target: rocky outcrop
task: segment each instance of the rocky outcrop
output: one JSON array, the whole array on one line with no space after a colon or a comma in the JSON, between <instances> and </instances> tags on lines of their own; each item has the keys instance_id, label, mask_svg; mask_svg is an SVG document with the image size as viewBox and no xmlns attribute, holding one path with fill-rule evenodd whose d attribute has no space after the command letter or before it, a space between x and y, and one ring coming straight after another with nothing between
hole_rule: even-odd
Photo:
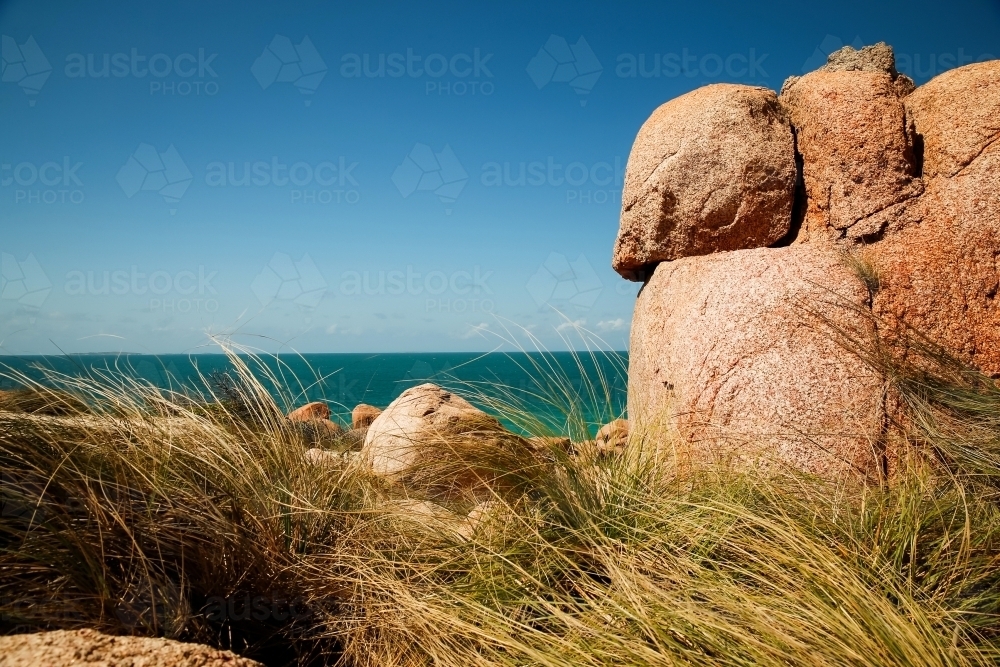
<instances>
[{"instance_id":1,"label":"rocky outcrop","mask_svg":"<svg viewBox=\"0 0 1000 667\"><path fill-rule=\"evenodd\" d=\"M0 667L30 667L49 666L70 667L262 667L260 663L200 644L184 643L165 639L106 635L94 630L63 630L38 633L0 636Z\"/></svg>"},{"instance_id":2,"label":"rocky outcrop","mask_svg":"<svg viewBox=\"0 0 1000 667\"><path fill-rule=\"evenodd\" d=\"M452 460L475 459L474 451L487 445L493 440L509 436L497 420L471 405L464 399L434 384L428 383L407 389L372 422L367 431L360 457L369 462L374 473L396 480L403 479L413 473L419 474L423 470L440 469ZM455 478L456 486L471 484L474 480ZM468 470L469 476L475 477L474 471Z\"/></svg>"},{"instance_id":3,"label":"rocky outcrop","mask_svg":"<svg viewBox=\"0 0 1000 667\"><path fill-rule=\"evenodd\" d=\"M352 429L363 429L368 428L375 419L381 414L381 410L373 406L365 404L359 404L352 410Z\"/></svg>"},{"instance_id":4,"label":"rocky outcrop","mask_svg":"<svg viewBox=\"0 0 1000 667\"><path fill-rule=\"evenodd\" d=\"M326 403L320 402L311 402L292 411L287 416L288 420L303 422L312 421L329 420L331 413L329 408Z\"/></svg>"},{"instance_id":5,"label":"rocky outcrop","mask_svg":"<svg viewBox=\"0 0 1000 667\"><path fill-rule=\"evenodd\" d=\"M641 279L642 270L658 262L719 251L768 246L785 236L790 227L796 175L792 131L774 92L764 88L729 84L717 84L703 87L664 104L642 125L628 160L622 198L621 224L612 259L613 268L628 279Z\"/></svg>"},{"instance_id":6,"label":"rocky outcrop","mask_svg":"<svg viewBox=\"0 0 1000 667\"><path fill-rule=\"evenodd\" d=\"M912 326L946 349L990 374L1000 375L1000 309L995 304L1000 279L1000 61L974 64L944 73L918 89L895 69L891 49L882 43L856 51L848 46L832 55L824 68L786 82L778 101L794 132L801 173L792 228L781 247L732 250L720 245L706 255L664 257L657 239L668 238L678 225L669 212L698 206L697 195L650 215L645 236L634 235L634 214L624 198L615 269L623 238L641 241L631 256L662 257L638 296L631 336L629 415L634 432L665 427L677 432L693 458L723 457L756 461L765 458L823 475L882 474L893 465L884 449L887 402L885 383L835 340L837 330L873 335L868 309L880 320L878 335L898 343L906 326ZM662 162L662 152L642 134L637 139L629 165ZM864 277L843 258L863 250L869 275ZM704 163L722 177L728 157ZM703 141L699 130L685 130L693 144ZM689 224L702 224L694 213Z\"/></svg>"}]
</instances>

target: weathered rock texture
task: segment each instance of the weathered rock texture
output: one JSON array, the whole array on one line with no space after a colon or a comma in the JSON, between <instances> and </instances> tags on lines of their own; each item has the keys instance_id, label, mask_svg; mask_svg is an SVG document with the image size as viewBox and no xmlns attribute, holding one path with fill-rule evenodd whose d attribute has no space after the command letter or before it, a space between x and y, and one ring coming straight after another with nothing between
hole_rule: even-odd
<instances>
[{"instance_id":1,"label":"weathered rock texture","mask_svg":"<svg viewBox=\"0 0 1000 667\"><path fill-rule=\"evenodd\" d=\"M856 58L840 57L850 65L825 67L810 73L785 86L779 100L787 110L796 133L796 146L802 160L806 202L798 241L843 237L870 240L906 215L901 205L919 195L922 189L911 133L907 131L902 94L910 89L895 72L890 50L887 63L882 49L876 49L872 63L862 58L860 53L847 46L845 52L856 54Z\"/></svg>"},{"instance_id":2,"label":"weathered rock texture","mask_svg":"<svg viewBox=\"0 0 1000 667\"><path fill-rule=\"evenodd\" d=\"M261 667L260 663L206 646L155 638L111 636L92 630L76 630L0 636L0 667L33 667L48 666L71 667Z\"/></svg>"},{"instance_id":3,"label":"weathered rock texture","mask_svg":"<svg viewBox=\"0 0 1000 667\"><path fill-rule=\"evenodd\" d=\"M989 374L1000 374L1000 303L996 300L1000 278L1000 60L955 69L936 77L904 100L907 113L923 150L924 194L909 205L907 215L917 222L894 234L888 234L870 249L882 275L882 288L875 298L875 312L892 320L902 320Z\"/></svg>"},{"instance_id":4,"label":"weathered rock texture","mask_svg":"<svg viewBox=\"0 0 1000 667\"><path fill-rule=\"evenodd\" d=\"M462 458L462 447L479 447L490 435L506 433L499 422L456 395L431 383L427 383L406 390L385 409L369 426L361 453L362 458L368 460L376 474L398 479L422 468L438 468L442 458Z\"/></svg>"},{"instance_id":5,"label":"weathered rock texture","mask_svg":"<svg viewBox=\"0 0 1000 667\"><path fill-rule=\"evenodd\" d=\"M868 294L833 251L804 246L747 250L661 263L638 296L632 328L628 398L629 420L638 420L647 429L676 428L691 447L681 454L699 459L735 457L788 465L817 474L838 474L848 469L876 475L884 464L877 436L880 379L839 347L815 312L834 320L837 325L864 327L863 319L847 304L863 304Z\"/></svg>"},{"instance_id":6,"label":"weathered rock texture","mask_svg":"<svg viewBox=\"0 0 1000 667\"><path fill-rule=\"evenodd\" d=\"M635 433L660 423L679 431L692 456L756 458L760 454L821 475L849 470L875 475L893 464L884 450L886 384L834 341L836 327L868 334L867 308L881 321L879 334L893 342L906 323L986 373L1000 374L1000 191L1000 61L974 64L947 72L915 90L911 81L896 72L890 48L882 44L856 51L846 46L819 70L787 81L778 100L794 131L802 174L788 247L745 249L694 257L662 257L661 246L645 239L666 238L679 226L664 211L651 216L647 228L660 230L635 239L647 244L630 255L666 259L649 275L637 301L631 336L629 415ZM844 252L863 253L878 272L878 283L864 284L843 262ZM637 138L629 164L661 163L662 151L642 134ZM634 215L623 200L622 226L615 255L634 226ZM697 210L700 199L674 202L669 210ZM701 142L702 133L684 128L680 141ZM726 175L725 156L705 167ZM695 214L687 224L702 224Z\"/></svg>"},{"instance_id":7,"label":"weathered rock texture","mask_svg":"<svg viewBox=\"0 0 1000 667\"><path fill-rule=\"evenodd\" d=\"M792 131L774 92L764 88L717 83L688 93L659 107L640 129L626 167L620 230L614 249L613 268L627 278L639 279L644 268L661 261L719 251L768 246L782 238L790 229L796 174Z\"/></svg>"},{"instance_id":8,"label":"weathered rock texture","mask_svg":"<svg viewBox=\"0 0 1000 667\"><path fill-rule=\"evenodd\" d=\"M598 431L595 437L595 444L599 451L610 453L618 453L625 450L628 444L629 430L629 425L627 420L623 419L616 419L602 426Z\"/></svg>"}]
</instances>

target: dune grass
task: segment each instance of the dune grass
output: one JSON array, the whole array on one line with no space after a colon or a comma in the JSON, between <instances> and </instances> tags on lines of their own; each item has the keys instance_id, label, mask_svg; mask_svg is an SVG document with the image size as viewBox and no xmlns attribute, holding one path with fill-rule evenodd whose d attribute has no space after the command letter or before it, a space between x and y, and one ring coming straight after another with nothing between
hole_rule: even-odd
<instances>
[{"instance_id":1,"label":"dune grass","mask_svg":"<svg viewBox=\"0 0 1000 667\"><path fill-rule=\"evenodd\" d=\"M1000 662L1000 395L996 383L929 348L905 361L869 354L865 360L882 367L906 411L894 430L899 463L889 484L837 483L784 472L707 468L679 471L657 457L665 449L654 434L637 435L622 456L590 457L490 440L443 467L437 474L453 474L463 465L496 472L490 495L436 497L433 483L407 488L379 480L355 457L343 455L314 466L303 457L306 445L241 356L227 394L208 406L122 378L52 378L52 383L29 385L16 401L0 395L0 632L91 626L112 633L165 636L230 648L269 664L574 666L587 665L989 665ZM572 395L566 393L565 434L586 432ZM501 393L479 398L496 411L517 412L515 398ZM529 415L503 414L526 429L552 430ZM558 374L537 389L560 404ZM587 398L600 400L606 390L599 381Z\"/></svg>"}]
</instances>

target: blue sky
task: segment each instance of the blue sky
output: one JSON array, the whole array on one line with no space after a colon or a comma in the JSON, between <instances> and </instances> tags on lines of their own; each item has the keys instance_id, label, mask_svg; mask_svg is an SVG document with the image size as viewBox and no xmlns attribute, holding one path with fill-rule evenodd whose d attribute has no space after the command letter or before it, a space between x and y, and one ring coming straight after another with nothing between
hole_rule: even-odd
<instances>
[{"instance_id":1,"label":"blue sky","mask_svg":"<svg viewBox=\"0 0 1000 667\"><path fill-rule=\"evenodd\" d=\"M568 322L578 322L603 337L611 348L625 349L636 288L609 270L620 205L621 178L635 132L658 104L704 84L723 81L780 87L785 77L813 67L841 43L890 42L900 66L919 82L963 62L1000 55L1000 2L961 0L955 2L675 3L249 3L226 2L73 3L13 1L0 4L4 73L0 89L0 244L0 353L206 351L207 334L232 334L267 350L283 344L304 352L453 351L493 349L504 326L529 329L549 349L561 349Z\"/></svg>"}]
</instances>

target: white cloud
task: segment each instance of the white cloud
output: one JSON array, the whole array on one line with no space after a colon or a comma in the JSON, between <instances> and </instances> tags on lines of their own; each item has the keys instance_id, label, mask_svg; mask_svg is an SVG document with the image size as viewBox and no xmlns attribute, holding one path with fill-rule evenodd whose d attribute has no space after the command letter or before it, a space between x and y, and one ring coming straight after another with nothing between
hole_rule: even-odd
<instances>
[{"instance_id":1,"label":"white cloud","mask_svg":"<svg viewBox=\"0 0 1000 667\"><path fill-rule=\"evenodd\" d=\"M616 319L600 321L598 322L597 326L600 331L615 331L624 329L626 324L623 318L616 318Z\"/></svg>"},{"instance_id":2,"label":"white cloud","mask_svg":"<svg viewBox=\"0 0 1000 667\"><path fill-rule=\"evenodd\" d=\"M338 324L335 323L326 328L326 333L330 335L336 334L338 330Z\"/></svg>"},{"instance_id":3,"label":"white cloud","mask_svg":"<svg viewBox=\"0 0 1000 667\"><path fill-rule=\"evenodd\" d=\"M575 330L586 326L586 319L579 319L574 321L567 321L560 324L556 327L556 331L561 333L567 330L571 329Z\"/></svg>"},{"instance_id":4,"label":"white cloud","mask_svg":"<svg viewBox=\"0 0 1000 667\"><path fill-rule=\"evenodd\" d=\"M475 336L480 335L485 332L489 330L489 324L484 322L476 325L470 325L469 329L461 335L461 338L471 338Z\"/></svg>"}]
</instances>

